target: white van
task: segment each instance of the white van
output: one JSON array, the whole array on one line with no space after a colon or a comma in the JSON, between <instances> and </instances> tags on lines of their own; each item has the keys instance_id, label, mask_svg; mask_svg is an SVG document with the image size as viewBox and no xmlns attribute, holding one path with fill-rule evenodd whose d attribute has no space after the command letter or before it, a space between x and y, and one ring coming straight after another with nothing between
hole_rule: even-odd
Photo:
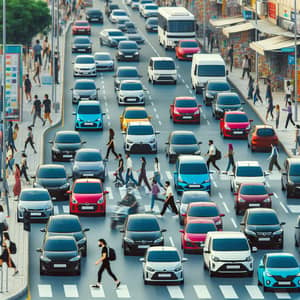
<instances>
[{"instance_id":1,"label":"white van","mask_svg":"<svg viewBox=\"0 0 300 300\"><path fill-rule=\"evenodd\" d=\"M175 84L176 84L177 80L177 72L176 65L174 61L171 57L151 57L149 62L148 69L148 80L154 84L157 82L169 82Z\"/></svg>"},{"instance_id":2,"label":"white van","mask_svg":"<svg viewBox=\"0 0 300 300\"><path fill-rule=\"evenodd\" d=\"M208 80L226 80L227 75L226 66L224 59L218 54L194 54L193 57L192 62L191 75L192 87L196 90L196 94L201 93L206 84Z\"/></svg>"}]
</instances>

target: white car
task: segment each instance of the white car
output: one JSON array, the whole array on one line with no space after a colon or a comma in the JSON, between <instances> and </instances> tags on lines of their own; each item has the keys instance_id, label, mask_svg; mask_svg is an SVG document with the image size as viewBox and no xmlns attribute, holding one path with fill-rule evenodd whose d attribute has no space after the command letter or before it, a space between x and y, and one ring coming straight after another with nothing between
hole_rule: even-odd
<instances>
[{"instance_id":1,"label":"white car","mask_svg":"<svg viewBox=\"0 0 300 300\"><path fill-rule=\"evenodd\" d=\"M130 20L126 11L121 9L114 9L111 13L109 17L109 19L112 23L116 23L120 20L122 19L123 20Z\"/></svg>"},{"instance_id":2,"label":"white car","mask_svg":"<svg viewBox=\"0 0 300 300\"><path fill-rule=\"evenodd\" d=\"M158 5L153 3L147 3L143 5L142 6L140 12L141 16L143 16L145 18L153 17L157 17L158 13Z\"/></svg>"},{"instance_id":3,"label":"white car","mask_svg":"<svg viewBox=\"0 0 300 300\"><path fill-rule=\"evenodd\" d=\"M124 147L125 153L133 152L146 153L157 153L157 135L161 132L155 131L152 125L149 121L138 121L136 122L130 122L127 127L127 130L122 132L124 136Z\"/></svg>"},{"instance_id":4,"label":"white car","mask_svg":"<svg viewBox=\"0 0 300 300\"><path fill-rule=\"evenodd\" d=\"M143 279L145 284L152 283L167 283L171 282L181 284L184 282L184 275L182 262L188 261L186 258L181 258L179 252L176 247L166 246L153 246L148 248L144 258L139 259L143 264Z\"/></svg>"},{"instance_id":5,"label":"white car","mask_svg":"<svg viewBox=\"0 0 300 300\"><path fill-rule=\"evenodd\" d=\"M103 71L108 70L113 71L114 69L114 60L109 52L96 52L94 55L97 71Z\"/></svg>"},{"instance_id":6,"label":"white car","mask_svg":"<svg viewBox=\"0 0 300 300\"><path fill-rule=\"evenodd\" d=\"M139 0L131 0L131 4L130 4L132 9L139 9Z\"/></svg>"},{"instance_id":7,"label":"white car","mask_svg":"<svg viewBox=\"0 0 300 300\"><path fill-rule=\"evenodd\" d=\"M258 162L256 161L237 161L235 167L235 172L231 173L230 188L233 193L237 192L238 188L241 183L262 183L266 184L266 176L270 174L268 172L264 172L262 168Z\"/></svg>"},{"instance_id":8,"label":"white car","mask_svg":"<svg viewBox=\"0 0 300 300\"><path fill-rule=\"evenodd\" d=\"M169 82L175 84L177 83L177 71L176 66L174 60L170 57L151 57L150 60L148 67L148 80L154 84L158 82Z\"/></svg>"},{"instance_id":9,"label":"white car","mask_svg":"<svg viewBox=\"0 0 300 300\"><path fill-rule=\"evenodd\" d=\"M141 13L142 6L145 4L149 4L154 2L151 0L140 0L138 6L139 13Z\"/></svg>"},{"instance_id":10,"label":"white car","mask_svg":"<svg viewBox=\"0 0 300 300\"><path fill-rule=\"evenodd\" d=\"M84 77L88 76L95 77L97 76L95 59L93 55L80 55L75 58L73 69L73 75L74 77L81 76L79 77Z\"/></svg>"},{"instance_id":11,"label":"white car","mask_svg":"<svg viewBox=\"0 0 300 300\"><path fill-rule=\"evenodd\" d=\"M145 103L145 90L140 80L125 80L121 82L119 87L117 89L116 87L117 99L119 105L139 105L144 105Z\"/></svg>"}]
</instances>

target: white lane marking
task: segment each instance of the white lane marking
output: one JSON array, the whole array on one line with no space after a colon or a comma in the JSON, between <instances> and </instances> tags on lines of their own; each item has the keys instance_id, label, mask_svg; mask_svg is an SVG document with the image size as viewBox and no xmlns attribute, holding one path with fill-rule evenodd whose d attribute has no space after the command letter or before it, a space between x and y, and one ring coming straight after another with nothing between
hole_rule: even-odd
<instances>
[{"instance_id":1,"label":"white lane marking","mask_svg":"<svg viewBox=\"0 0 300 300\"><path fill-rule=\"evenodd\" d=\"M157 111L156 107L153 108L154 112L158 112Z\"/></svg>"},{"instance_id":2,"label":"white lane marking","mask_svg":"<svg viewBox=\"0 0 300 300\"><path fill-rule=\"evenodd\" d=\"M276 199L278 199L278 195L274 192L273 194Z\"/></svg>"},{"instance_id":3,"label":"white lane marking","mask_svg":"<svg viewBox=\"0 0 300 300\"><path fill-rule=\"evenodd\" d=\"M184 299L184 296L182 292L180 287L178 286L167 286L168 291L171 298L180 299Z\"/></svg>"},{"instance_id":4,"label":"white lane marking","mask_svg":"<svg viewBox=\"0 0 300 300\"><path fill-rule=\"evenodd\" d=\"M231 221L234 227L237 228L238 227L234 219L231 217Z\"/></svg>"},{"instance_id":5,"label":"white lane marking","mask_svg":"<svg viewBox=\"0 0 300 300\"><path fill-rule=\"evenodd\" d=\"M54 206L54 215L60 214L59 213L59 207L58 206Z\"/></svg>"},{"instance_id":6,"label":"white lane marking","mask_svg":"<svg viewBox=\"0 0 300 300\"><path fill-rule=\"evenodd\" d=\"M229 213L229 209L226 203L224 202L222 202L223 205L227 213Z\"/></svg>"},{"instance_id":7,"label":"white lane marking","mask_svg":"<svg viewBox=\"0 0 300 300\"><path fill-rule=\"evenodd\" d=\"M64 289L65 297L68 298L77 298L79 297L77 285L76 285L67 284L63 285Z\"/></svg>"},{"instance_id":8,"label":"white lane marking","mask_svg":"<svg viewBox=\"0 0 300 300\"><path fill-rule=\"evenodd\" d=\"M217 188L218 186L215 180L212 181L214 186L215 187Z\"/></svg>"},{"instance_id":9,"label":"white lane marking","mask_svg":"<svg viewBox=\"0 0 300 300\"><path fill-rule=\"evenodd\" d=\"M200 106L200 112L203 113L203 110Z\"/></svg>"},{"instance_id":10,"label":"white lane marking","mask_svg":"<svg viewBox=\"0 0 300 300\"><path fill-rule=\"evenodd\" d=\"M210 125L210 121L208 120L207 119L207 124Z\"/></svg>"},{"instance_id":11,"label":"white lane marking","mask_svg":"<svg viewBox=\"0 0 300 300\"><path fill-rule=\"evenodd\" d=\"M211 296L208 289L206 285L194 285L193 287L198 298L199 299L211 299Z\"/></svg>"},{"instance_id":12,"label":"white lane marking","mask_svg":"<svg viewBox=\"0 0 300 300\"><path fill-rule=\"evenodd\" d=\"M287 293L276 292L275 294L278 300L279 299L291 299L291 296Z\"/></svg>"},{"instance_id":13,"label":"white lane marking","mask_svg":"<svg viewBox=\"0 0 300 300\"><path fill-rule=\"evenodd\" d=\"M99 288L93 288L91 285L90 287L90 291L92 298L105 298L105 294L102 286Z\"/></svg>"},{"instance_id":14,"label":"white lane marking","mask_svg":"<svg viewBox=\"0 0 300 300\"><path fill-rule=\"evenodd\" d=\"M225 299L237 299L239 298L236 293L232 285L220 285L219 288L220 288L223 295Z\"/></svg>"},{"instance_id":15,"label":"white lane marking","mask_svg":"<svg viewBox=\"0 0 300 300\"><path fill-rule=\"evenodd\" d=\"M246 285L246 288L249 294L252 299L264 299L264 296L258 286L254 285Z\"/></svg>"},{"instance_id":16,"label":"white lane marking","mask_svg":"<svg viewBox=\"0 0 300 300\"><path fill-rule=\"evenodd\" d=\"M288 210L282 202L280 200L280 205L285 212L288 213Z\"/></svg>"},{"instance_id":17,"label":"white lane marking","mask_svg":"<svg viewBox=\"0 0 300 300\"><path fill-rule=\"evenodd\" d=\"M218 192L218 194L221 200L222 198L223 200L223 196L221 192Z\"/></svg>"},{"instance_id":18,"label":"white lane marking","mask_svg":"<svg viewBox=\"0 0 300 300\"><path fill-rule=\"evenodd\" d=\"M188 90L189 89L189 85L187 84L185 84L185 86Z\"/></svg>"},{"instance_id":19,"label":"white lane marking","mask_svg":"<svg viewBox=\"0 0 300 300\"><path fill-rule=\"evenodd\" d=\"M294 213L300 213L300 205L287 205L291 212Z\"/></svg>"},{"instance_id":20,"label":"white lane marking","mask_svg":"<svg viewBox=\"0 0 300 300\"><path fill-rule=\"evenodd\" d=\"M162 126L162 122L159 120L158 122L160 126Z\"/></svg>"},{"instance_id":21,"label":"white lane marking","mask_svg":"<svg viewBox=\"0 0 300 300\"><path fill-rule=\"evenodd\" d=\"M157 119L159 119L159 115L157 114L155 115Z\"/></svg>"},{"instance_id":22,"label":"white lane marking","mask_svg":"<svg viewBox=\"0 0 300 300\"><path fill-rule=\"evenodd\" d=\"M116 289L117 295L120 298L130 298L129 289L128 291L127 285L121 284L117 290Z\"/></svg>"},{"instance_id":23,"label":"white lane marking","mask_svg":"<svg viewBox=\"0 0 300 300\"><path fill-rule=\"evenodd\" d=\"M154 106L154 102L150 101L152 102L150 102L152 106Z\"/></svg>"},{"instance_id":24,"label":"white lane marking","mask_svg":"<svg viewBox=\"0 0 300 300\"><path fill-rule=\"evenodd\" d=\"M52 290L52 286L48 284L38 284L38 289L39 297L44 298L52 298L53 296Z\"/></svg>"},{"instance_id":25,"label":"white lane marking","mask_svg":"<svg viewBox=\"0 0 300 300\"><path fill-rule=\"evenodd\" d=\"M153 211L153 212L158 213L160 213L160 210L157 204L155 206L154 204ZM149 212L150 210L150 206L151 205L147 204L145 205L144 206L145 212Z\"/></svg>"},{"instance_id":26,"label":"white lane marking","mask_svg":"<svg viewBox=\"0 0 300 300\"><path fill-rule=\"evenodd\" d=\"M168 180L171 181L172 179L172 175L170 171L165 171L166 175Z\"/></svg>"},{"instance_id":27,"label":"white lane marking","mask_svg":"<svg viewBox=\"0 0 300 300\"><path fill-rule=\"evenodd\" d=\"M63 210L64 215L65 214L69 214L70 213L70 209L69 205L64 205L62 206Z\"/></svg>"},{"instance_id":28,"label":"white lane marking","mask_svg":"<svg viewBox=\"0 0 300 300\"><path fill-rule=\"evenodd\" d=\"M270 188L270 185L267 181L266 184L265 184L267 188Z\"/></svg>"},{"instance_id":29,"label":"white lane marking","mask_svg":"<svg viewBox=\"0 0 300 300\"><path fill-rule=\"evenodd\" d=\"M111 187L107 187L106 189L108 192L108 196L110 200L113 200L113 195Z\"/></svg>"},{"instance_id":30,"label":"white lane marking","mask_svg":"<svg viewBox=\"0 0 300 300\"><path fill-rule=\"evenodd\" d=\"M172 237L170 236L169 238L171 246L175 247L175 244Z\"/></svg>"}]
</instances>

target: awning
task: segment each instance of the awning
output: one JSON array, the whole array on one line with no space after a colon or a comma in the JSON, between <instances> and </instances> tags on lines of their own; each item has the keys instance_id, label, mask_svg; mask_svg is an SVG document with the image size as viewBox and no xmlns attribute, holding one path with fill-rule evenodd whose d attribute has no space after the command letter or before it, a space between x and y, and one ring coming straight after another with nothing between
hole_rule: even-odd
<instances>
[{"instance_id":1,"label":"awning","mask_svg":"<svg viewBox=\"0 0 300 300\"><path fill-rule=\"evenodd\" d=\"M233 17L231 18L227 17L229 18L225 18L211 19L209 20L210 24L215 27L222 27L226 26L243 22L245 22L245 19L242 17Z\"/></svg>"},{"instance_id":2,"label":"awning","mask_svg":"<svg viewBox=\"0 0 300 300\"><path fill-rule=\"evenodd\" d=\"M223 28L223 34L228 37L229 37L230 34L241 32L248 31L254 29L254 26L249 22L245 22L247 23L237 24L239 25L230 26Z\"/></svg>"}]
</instances>

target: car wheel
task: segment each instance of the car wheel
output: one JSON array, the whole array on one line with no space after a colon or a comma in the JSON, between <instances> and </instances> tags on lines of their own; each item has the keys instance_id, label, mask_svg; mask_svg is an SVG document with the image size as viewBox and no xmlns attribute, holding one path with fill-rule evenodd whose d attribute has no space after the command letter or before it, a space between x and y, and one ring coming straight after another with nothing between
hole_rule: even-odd
<instances>
[{"instance_id":1,"label":"car wheel","mask_svg":"<svg viewBox=\"0 0 300 300\"><path fill-rule=\"evenodd\" d=\"M52 161L57 161L56 156L56 155L52 153Z\"/></svg>"},{"instance_id":2,"label":"car wheel","mask_svg":"<svg viewBox=\"0 0 300 300\"><path fill-rule=\"evenodd\" d=\"M184 283L184 278L183 280L179 282L179 285L183 285Z\"/></svg>"},{"instance_id":3,"label":"car wheel","mask_svg":"<svg viewBox=\"0 0 300 300\"><path fill-rule=\"evenodd\" d=\"M287 197L288 198L292 197L292 193L287 187L286 191Z\"/></svg>"},{"instance_id":4,"label":"car wheel","mask_svg":"<svg viewBox=\"0 0 300 300\"><path fill-rule=\"evenodd\" d=\"M179 219L179 224L182 225L184 224L184 220L182 216L180 216Z\"/></svg>"},{"instance_id":5,"label":"car wheel","mask_svg":"<svg viewBox=\"0 0 300 300\"><path fill-rule=\"evenodd\" d=\"M148 285L148 281L145 279L144 272L143 275L143 280L145 285Z\"/></svg>"},{"instance_id":6,"label":"car wheel","mask_svg":"<svg viewBox=\"0 0 300 300\"><path fill-rule=\"evenodd\" d=\"M240 215L240 211L238 207L235 207L235 211L236 215Z\"/></svg>"},{"instance_id":7,"label":"car wheel","mask_svg":"<svg viewBox=\"0 0 300 300\"><path fill-rule=\"evenodd\" d=\"M100 45L103 46L103 42L101 38L100 39Z\"/></svg>"},{"instance_id":8,"label":"car wheel","mask_svg":"<svg viewBox=\"0 0 300 300\"><path fill-rule=\"evenodd\" d=\"M214 277L215 276L215 272L211 271L211 267L210 266L208 272L209 270L209 275L210 277Z\"/></svg>"},{"instance_id":9,"label":"car wheel","mask_svg":"<svg viewBox=\"0 0 300 300\"><path fill-rule=\"evenodd\" d=\"M85 257L87 256L87 245L82 252L82 256Z\"/></svg>"},{"instance_id":10,"label":"car wheel","mask_svg":"<svg viewBox=\"0 0 300 300\"><path fill-rule=\"evenodd\" d=\"M207 267L204 261L203 262L203 269L206 270L207 270Z\"/></svg>"},{"instance_id":11,"label":"car wheel","mask_svg":"<svg viewBox=\"0 0 300 300\"><path fill-rule=\"evenodd\" d=\"M123 252L124 256L128 256L129 254L129 253L125 246L123 246Z\"/></svg>"},{"instance_id":12,"label":"car wheel","mask_svg":"<svg viewBox=\"0 0 300 300\"><path fill-rule=\"evenodd\" d=\"M173 85L176 85L177 84L177 80L174 80L173 83Z\"/></svg>"}]
</instances>

